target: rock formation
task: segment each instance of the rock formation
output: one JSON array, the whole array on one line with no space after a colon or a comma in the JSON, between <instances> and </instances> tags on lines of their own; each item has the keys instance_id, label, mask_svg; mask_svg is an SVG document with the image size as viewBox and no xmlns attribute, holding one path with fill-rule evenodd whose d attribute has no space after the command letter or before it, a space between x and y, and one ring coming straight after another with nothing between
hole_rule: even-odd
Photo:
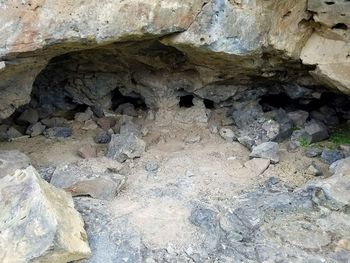
<instances>
[{"instance_id":1,"label":"rock formation","mask_svg":"<svg viewBox=\"0 0 350 263\"><path fill-rule=\"evenodd\" d=\"M1 3L0 56L0 118L8 117L18 107L29 102L34 82L40 87L39 93L44 98L51 97L59 91L74 101L84 104L99 104L109 106L111 90L118 86L122 93L138 92L145 97L147 105L158 108L173 103L172 93L179 90L194 91L198 94L209 93L213 90L219 94L226 91L234 93L252 84L256 88L288 85L316 87L322 85L350 95L349 37L350 11L349 2L341 0L332 1L304 0L273 1L253 0L196 0L156 1L152 0L112 1L107 0L86 2L64 1L27 0L18 3L8 2Z\"/></svg>"}]
</instances>

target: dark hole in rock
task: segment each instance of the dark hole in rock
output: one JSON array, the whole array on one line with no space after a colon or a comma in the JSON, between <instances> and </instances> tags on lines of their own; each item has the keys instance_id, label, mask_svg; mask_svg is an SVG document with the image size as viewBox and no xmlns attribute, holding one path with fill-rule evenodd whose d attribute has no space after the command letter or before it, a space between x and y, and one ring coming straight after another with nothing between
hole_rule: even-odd
<instances>
[{"instance_id":1,"label":"dark hole in rock","mask_svg":"<svg viewBox=\"0 0 350 263\"><path fill-rule=\"evenodd\" d=\"M325 3L328 5L334 5L336 3L332 1L326 1Z\"/></svg>"},{"instance_id":2,"label":"dark hole in rock","mask_svg":"<svg viewBox=\"0 0 350 263\"><path fill-rule=\"evenodd\" d=\"M193 103L194 96L192 95L183 95L185 96L180 96L179 105L181 107L189 108L195 105Z\"/></svg>"},{"instance_id":3,"label":"dark hole in rock","mask_svg":"<svg viewBox=\"0 0 350 263\"><path fill-rule=\"evenodd\" d=\"M347 30L348 28L348 26L346 24L342 23L339 23L335 24L332 28L332 29L336 29Z\"/></svg>"},{"instance_id":4,"label":"dark hole in rock","mask_svg":"<svg viewBox=\"0 0 350 263\"><path fill-rule=\"evenodd\" d=\"M204 99L203 102L206 108L209 109L215 109L214 101L213 101L209 99Z\"/></svg>"},{"instance_id":5,"label":"dark hole in rock","mask_svg":"<svg viewBox=\"0 0 350 263\"><path fill-rule=\"evenodd\" d=\"M123 95L118 88L113 91L112 92L112 104L111 108L112 110L116 110L120 105L124 104L129 103L133 105L135 109L146 110L147 110L147 106L144 99L142 95L136 92L132 92L127 95Z\"/></svg>"}]
</instances>

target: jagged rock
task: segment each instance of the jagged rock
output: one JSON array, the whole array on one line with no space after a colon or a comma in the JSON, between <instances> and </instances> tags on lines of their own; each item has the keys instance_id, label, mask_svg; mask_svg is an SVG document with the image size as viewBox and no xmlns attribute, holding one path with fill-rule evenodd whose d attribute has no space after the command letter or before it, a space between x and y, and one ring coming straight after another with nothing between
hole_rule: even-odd
<instances>
[{"instance_id":1,"label":"jagged rock","mask_svg":"<svg viewBox=\"0 0 350 263\"><path fill-rule=\"evenodd\" d=\"M89 197L105 200L111 200L116 197L116 196L124 186L127 178L124 176L108 170L108 161L106 164L103 159L95 161L100 163L97 165L89 160L73 163L66 165L58 166L53 173L50 183L55 186L64 189L72 194L72 196L91 196Z\"/></svg>"},{"instance_id":2,"label":"jagged rock","mask_svg":"<svg viewBox=\"0 0 350 263\"><path fill-rule=\"evenodd\" d=\"M268 159L272 162L270 163L278 163L279 161L279 157L278 153L279 149L278 143L274 142L266 142L254 147L250 155L250 157L257 158L261 158Z\"/></svg>"},{"instance_id":3,"label":"jagged rock","mask_svg":"<svg viewBox=\"0 0 350 263\"><path fill-rule=\"evenodd\" d=\"M267 120L262 126L262 128L266 131L267 135L267 136L271 141L275 140L278 136L280 132L280 127L279 123L273 120Z\"/></svg>"},{"instance_id":4,"label":"jagged rock","mask_svg":"<svg viewBox=\"0 0 350 263\"><path fill-rule=\"evenodd\" d=\"M76 121L81 122L85 122L89 120L93 117L93 113L91 109L90 110L90 106L85 112L80 112L75 114L75 117L74 117Z\"/></svg>"},{"instance_id":5,"label":"jagged rock","mask_svg":"<svg viewBox=\"0 0 350 263\"><path fill-rule=\"evenodd\" d=\"M21 137L22 136L24 135L19 131L19 130L14 127L9 127L9 128L6 133L7 135L7 139L10 140Z\"/></svg>"},{"instance_id":6,"label":"jagged rock","mask_svg":"<svg viewBox=\"0 0 350 263\"><path fill-rule=\"evenodd\" d=\"M39 118L38 111L30 108L30 109L25 110L18 118L17 121L19 124L29 125L30 124L34 124L38 122Z\"/></svg>"},{"instance_id":7,"label":"jagged rock","mask_svg":"<svg viewBox=\"0 0 350 263\"><path fill-rule=\"evenodd\" d=\"M233 130L229 128L221 128L219 131L220 136L224 139L229 142L232 142L237 139L235 134Z\"/></svg>"},{"instance_id":8,"label":"jagged rock","mask_svg":"<svg viewBox=\"0 0 350 263\"><path fill-rule=\"evenodd\" d=\"M293 131L290 139L292 143L293 143L299 146L305 146L309 145L312 141L312 137L306 131L302 129L303 130L297 130Z\"/></svg>"},{"instance_id":9,"label":"jagged rock","mask_svg":"<svg viewBox=\"0 0 350 263\"><path fill-rule=\"evenodd\" d=\"M1 210L0 221L0 257L3 262L51 262L64 263L89 257L91 253L88 243L83 221L80 215L74 208L74 204L70 195L61 190L57 189L46 182L40 177L33 167L29 167L24 170L18 170L13 174L7 176L1 179L0 188L0 206Z\"/></svg>"},{"instance_id":10,"label":"jagged rock","mask_svg":"<svg viewBox=\"0 0 350 263\"><path fill-rule=\"evenodd\" d=\"M95 121L91 120L87 120L82 127L83 130L94 130L98 128L98 126Z\"/></svg>"},{"instance_id":11,"label":"jagged rock","mask_svg":"<svg viewBox=\"0 0 350 263\"><path fill-rule=\"evenodd\" d=\"M251 138L248 136L242 136L237 138L238 142L249 149L253 149L251 148L256 144L255 140Z\"/></svg>"},{"instance_id":12,"label":"jagged rock","mask_svg":"<svg viewBox=\"0 0 350 263\"><path fill-rule=\"evenodd\" d=\"M307 148L305 152L305 155L310 158L313 158L321 155L323 151L321 148L318 148L312 147L311 146Z\"/></svg>"},{"instance_id":13,"label":"jagged rock","mask_svg":"<svg viewBox=\"0 0 350 263\"><path fill-rule=\"evenodd\" d=\"M312 111L311 113L311 117L316 120L323 123L328 126L334 126L339 125L340 121L335 110L332 108L327 106L323 106L317 111Z\"/></svg>"},{"instance_id":14,"label":"jagged rock","mask_svg":"<svg viewBox=\"0 0 350 263\"><path fill-rule=\"evenodd\" d=\"M321 157L322 161L330 165L335 162L343 158L344 158L344 156L342 152L338 150L331 150L327 149L322 151Z\"/></svg>"},{"instance_id":15,"label":"jagged rock","mask_svg":"<svg viewBox=\"0 0 350 263\"><path fill-rule=\"evenodd\" d=\"M97 120L97 123L103 130L108 131L108 130L116 125L116 121L115 118L111 117L102 117Z\"/></svg>"},{"instance_id":16,"label":"jagged rock","mask_svg":"<svg viewBox=\"0 0 350 263\"><path fill-rule=\"evenodd\" d=\"M255 174L257 175L257 176L262 174L268 168L270 164L270 160L268 159L259 158L255 158L253 159L248 161L244 163L244 166L249 169Z\"/></svg>"},{"instance_id":17,"label":"jagged rock","mask_svg":"<svg viewBox=\"0 0 350 263\"><path fill-rule=\"evenodd\" d=\"M31 165L31 162L28 156L22 153L17 150L8 150L10 151L2 150L4 151L0 151L0 178L13 174L16 170L23 169L24 169Z\"/></svg>"},{"instance_id":18,"label":"jagged rock","mask_svg":"<svg viewBox=\"0 0 350 263\"><path fill-rule=\"evenodd\" d=\"M78 150L78 155L85 159L92 158L98 157L97 156L97 151L95 147L93 145L90 144L86 145L85 145Z\"/></svg>"},{"instance_id":19,"label":"jagged rock","mask_svg":"<svg viewBox=\"0 0 350 263\"><path fill-rule=\"evenodd\" d=\"M44 135L48 138L52 139L57 138L66 138L71 136L73 132L72 129L73 128L65 127L52 127L54 128L49 128L44 131Z\"/></svg>"},{"instance_id":20,"label":"jagged rock","mask_svg":"<svg viewBox=\"0 0 350 263\"><path fill-rule=\"evenodd\" d=\"M319 166L314 163L313 163L307 168L306 173L313 176L319 176L323 175L323 174Z\"/></svg>"},{"instance_id":21,"label":"jagged rock","mask_svg":"<svg viewBox=\"0 0 350 263\"><path fill-rule=\"evenodd\" d=\"M141 157L143 153L145 150L145 142L132 133L128 134L113 134L111 138L111 142L109 143L108 150L106 156L113 159L117 160L119 162L123 162L128 159L133 159L139 157Z\"/></svg>"},{"instance_id":22,"label":"jagged rock","mask_svg":"<svg viewBox=\"0 0 350 263\"><path fill-rule=\"evenodd\" d=\"M39 122L35 123L37 124L31 125L29 126L26 132L26 134L30 135L31 137L35 137L41 135L44 131L46 127L46 126L42 124Z\"/></svg>"},{"instance_id":23,"label":"jagged rock","mask_svg":"<svg viewBox=\"0 0 350 263\"><path fill-rule=\"evenodd\" d=\"M292 122L289 118L286 112L282 109L277 109L279 110L275 110L266 114L267 115L277 122L279 125L278 133L274 139L274 141L279 142L281 142L288 138L292 133Z\"/></svg>"},{"instance_id":24,"label":"jagged rock","mask_svg":"<svg viewBox=\"0 0 350 263\"><path fill-rule=\"evenodd\" d=\"M294 126L298 128L302 128L306 122L309 117L309 113L305 111L301 110L297 110L297 111L290 112L289 111L288 116L291 120L293 122Z\"/></svg>"},{"instance_id":25,"label":"jagged rock","mask_svg":"<svg viewBox=\"0 0 350 263\"><path fill-rule=\"evenodd\" d=\"M246 101L248 102L243 102L234 104L232 114L232 116L236 125L240 128L247 126L252 123L264 117L263 111L261 105L256 101Z\"/></svg>"},{"instance_id":26,"label":"jagged rock","mask_svg":"<svg viewBox=\"0 0 350 263\"><path fill-rule=\"evenodd\" d=\"M106 144L110 142L111 140L111 134L110 134L106 131L102 131L98 132L96 136L94 138L95 143L100 144Z\"/></svg>"},{"instance_id":27,"label":"jagged rock","mask_svg":"<svg viewBox=\"0 0 350 263\"><path fill-rule=\"evenodd\" d=\"M305 130L307 134L311 136L311 140L310 143L313 143L322 141L328 138L329 136L327 128L322 124L313 120L305 124L304 130Z\"/></svg>"}]
</instances>

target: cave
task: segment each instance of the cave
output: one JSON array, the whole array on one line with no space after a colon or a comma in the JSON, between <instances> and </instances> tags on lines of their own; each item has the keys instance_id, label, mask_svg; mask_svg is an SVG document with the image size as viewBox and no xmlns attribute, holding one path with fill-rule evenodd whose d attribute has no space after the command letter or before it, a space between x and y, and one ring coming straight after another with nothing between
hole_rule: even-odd
<instances>
[{"instance_id":1,"label":"cave","mask_svg":"<svg viewBox=\"0 0 350 263\"><path fill-rule=\"evenodd\" d=\"M285 0L282 5L279 0L231 1L227 0L199 1L184 0L124 1L27 1L18 4L1 2L0 53L0 209L0 262L83 262L87 263L226 262L347 262L350 257L350 168L349 1Z\"/></svg>"}]
</instances>

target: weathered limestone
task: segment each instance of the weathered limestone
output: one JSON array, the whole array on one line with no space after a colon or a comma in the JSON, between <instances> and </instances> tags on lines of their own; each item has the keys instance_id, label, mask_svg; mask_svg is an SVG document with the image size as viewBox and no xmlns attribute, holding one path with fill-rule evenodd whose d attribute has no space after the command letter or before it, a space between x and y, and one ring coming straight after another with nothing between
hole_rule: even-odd
<instances>
[{"instance_id":1,"label":"weathered limestone","mask_svg":"<svg viewBox=\"0 0 350 263\"><path fill-rule=\"evenodd\" d=\"M91 252L88 244L83 221L80 215L74 208L73 200L70 195L61 190L54 188L41 178L32 166L22 170L18 170L13 174L0 179L0 207L1 211L0 218L0 261L6 263L43 262L64 263L89 257Z\"/></svg>"},{"instance_id":2,"label":"weathered limestone","mask_svg":"<svg viewBox=\"0 0 350 263\"><path fill-rule=\"evenodd\" d=\"M79 59L85 58L88 62L76 67L58 60L51 61L52 65L58 63L68 68L57 73L65 75L74 73L74 77L67 79L66 86L62 87L55 81L50 81L48 98L63 93L79 103L109 107L111 90L118 86L124 95L136 90L145 98L146 104L155 108L168 108L176 104L174 91L182 89L199 94L208 94L216 101L219 96L212 95L210 90L221 90L227 97L248 85L262 87L257 83L296 83L309 86L321 84L350 95L349 64L349 1L334 1L332 5L322 1L290 0L282 1L246 0L242 1L216 0L182 0L170 1L150 0L112 1L108 0L84 2L68 1L29 0L20 3L6 2L0 4L0 22L3 26L0 31L0 118L7 118L18 106L28 103L34 80L51 59L70 52L84 51ZM89 60L90 49L100 50L90 56L99 59ZM64 57L70 62L70 53ZM94 73L85 77L86 72ZM90 71L93 66L96 72Z\"/></svg>"}]
</instances>

